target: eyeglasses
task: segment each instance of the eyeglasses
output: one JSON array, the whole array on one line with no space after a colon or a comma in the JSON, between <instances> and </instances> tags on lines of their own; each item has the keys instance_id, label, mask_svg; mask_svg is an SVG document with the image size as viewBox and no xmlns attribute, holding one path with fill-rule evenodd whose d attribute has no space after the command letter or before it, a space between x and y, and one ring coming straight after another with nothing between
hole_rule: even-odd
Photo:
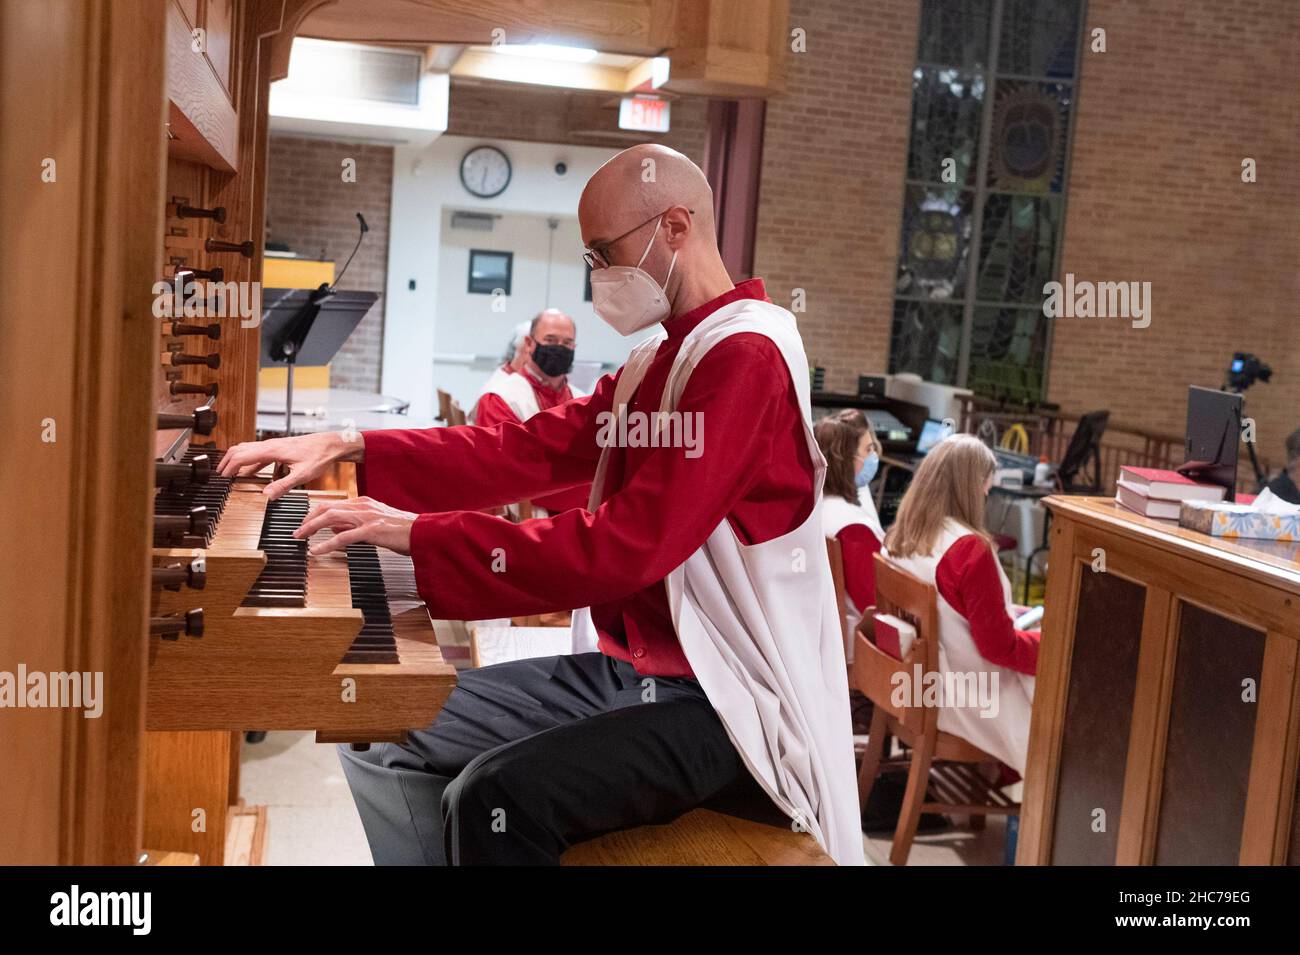
<instances>
[{"instance_id":1,"label":"eyeglasses","mask_svg":"<svg viewBox=\"0 0 1300 955\"><path fill-rule=\"evenodd\" d=\"M609 259L609 251L613 245L640 229L650 222L660 218L674 207L670 207L662 212L650 217L624 233L608 242L594 246L584 251L583 258L590 269L600 269L608 267L612 264ZM688 209L688 214L693 215L694 209Z\"/></svg>"}]
</instances>

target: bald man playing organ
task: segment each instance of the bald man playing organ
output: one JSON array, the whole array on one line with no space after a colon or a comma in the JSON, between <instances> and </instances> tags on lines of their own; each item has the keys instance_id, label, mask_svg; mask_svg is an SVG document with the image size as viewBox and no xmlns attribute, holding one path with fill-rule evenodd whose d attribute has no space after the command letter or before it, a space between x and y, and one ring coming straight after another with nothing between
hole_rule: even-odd
<instances>
[{"instance_id":1,"label":"bald man playing organ","mask_svg":"<svg viewBox=\"0 0 1300 955\"><path fill-rule=\"evenodd\" d=\"M661 145L640 145L612 157L586 184L578 209L596 313L624 336L661 329L634 349L626 364L587 395L538 413L521 424L308 436L235 446L221 463L226 476L281 462L290 473L266 488L272 497L313 479L338 459L356 461L363 498L316 506L297 533L303 537L329 527L336 535L312 547L320 555L362 540L412 556L420 593L434 617L477 619L575 609L575 653L464 671L436 721L407 740L340 754L377 864L554 864L569 844L606 831L672 820L749 774L798 829L806 830L841 864L863 863L843 645L820 513L824 462L811 430L807 362L792 313L769 302L760 278L733 285L716 247L711 189L698 166ZM593 481L589 505L516 525L478 510L569 488Z\"/></svg>"},{"instance_id":2,"label":"bald man playing organ","mask_svg":"<svg viewBox=\"0 0 1300 955\"><path fill-rule=\"evenodd\" d=\"M545 309L531 321L514 351L514 357L491 375L470 415L471 423L485 428L504 423L522 423L541 411L549 409L585 393L568 382L567 374L572 366L576 345L576 325L571 317L557 309ZM541 517L570 508L586 506L590 490L589 483L551 495L544 495L533 501L535 515Z\"/></svg>"}]
</instances>

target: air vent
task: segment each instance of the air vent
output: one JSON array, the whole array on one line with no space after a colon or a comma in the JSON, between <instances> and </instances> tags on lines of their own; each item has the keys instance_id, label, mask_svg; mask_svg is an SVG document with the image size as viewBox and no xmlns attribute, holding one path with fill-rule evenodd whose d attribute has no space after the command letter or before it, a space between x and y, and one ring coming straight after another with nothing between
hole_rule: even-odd
<instances>
[{"instance_id":1,"label":"air vent","mask_svg":"<svg viewBox=\"0 0 1300 955\"><path fill-rule=\"evenodd\" d=\"M365 143L387 143L425 146L447 129L449 75L425 70L423 50L296 38L292 47L288 77L272 84L269 107L272 131L279 133Z\"/></svg>"},{"instance_id":2,"label":"air vent","mask_svg":"<svg viewBox=\"0 0 1300 955\"><path fill-rule=\"evenodd\" d=\"M475 231L493 231L494 221L497 217L491 214L471 212L453 212L451 218L451 228Z\"/></svg>"},{"instance_id":3,"label":"air vent","mask_svg":"<svg viewBox=\"0 0 1300 955\"><path fill-rule=\"evenodd\" d=\"M296 39L293 46L288 77L284 82L291 89L320 95L412 106L419 106L419 84L423 61L422 52L389 49L335 42Z\"/></svg>"}]
</instances>

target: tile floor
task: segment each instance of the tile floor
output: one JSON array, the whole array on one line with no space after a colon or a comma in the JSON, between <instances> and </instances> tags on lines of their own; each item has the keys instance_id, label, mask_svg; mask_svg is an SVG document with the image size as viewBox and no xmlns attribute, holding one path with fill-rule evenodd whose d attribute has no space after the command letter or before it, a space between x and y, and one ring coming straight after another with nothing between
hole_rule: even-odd
<instances>
[{"instance_id":1,"label":"tile floor","mask_svg":"<svg viewBox=\"0 0 1300 955\"><path fill-rule=\"evenodd\" d=\"M316 745L314 732L269 732L261 743L243 743L241 755L241 795L247 804L268 806L267 865L370 865L372 861L367 842L334 745Z\"/></svg>"}]
</instances>

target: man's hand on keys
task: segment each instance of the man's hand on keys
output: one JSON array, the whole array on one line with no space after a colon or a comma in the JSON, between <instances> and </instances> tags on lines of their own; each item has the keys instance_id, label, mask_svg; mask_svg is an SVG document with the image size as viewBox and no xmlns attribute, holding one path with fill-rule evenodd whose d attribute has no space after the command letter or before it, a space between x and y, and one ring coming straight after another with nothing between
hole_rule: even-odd
<instances>
[{"instance_id":1,"label":"man's hand on keys","mask_svg":"<svg viewBox=\"0 0 1300 955\"><path fill-rule=\"evenodd\" d=\"M288 467L288 475L268 484L263 493L276 500L293 488L319 478L335 461L361 461L364 456L364 442L360 434L354 431L308 435L237 444L228 450L222 459L218 472L221 476L230 477L252 474L272 464Z\"/></svg>"},{"instance_id":2,"label":"man's hand on keys","mask_svg":"<svg viewBox=\"0 0 1300 955\"><path fill-rule=\"evenodd\" d=\"M313 506L301 525L292 535L298 539L305 539L323 528L335 530L335 536L311 547L311 554L318 556L346 548L350 543L367 542L408 556L410 552L411 528L418 515L396 509L367 497L346 500L324 501Z\"/></svg>"}]
</instances>

